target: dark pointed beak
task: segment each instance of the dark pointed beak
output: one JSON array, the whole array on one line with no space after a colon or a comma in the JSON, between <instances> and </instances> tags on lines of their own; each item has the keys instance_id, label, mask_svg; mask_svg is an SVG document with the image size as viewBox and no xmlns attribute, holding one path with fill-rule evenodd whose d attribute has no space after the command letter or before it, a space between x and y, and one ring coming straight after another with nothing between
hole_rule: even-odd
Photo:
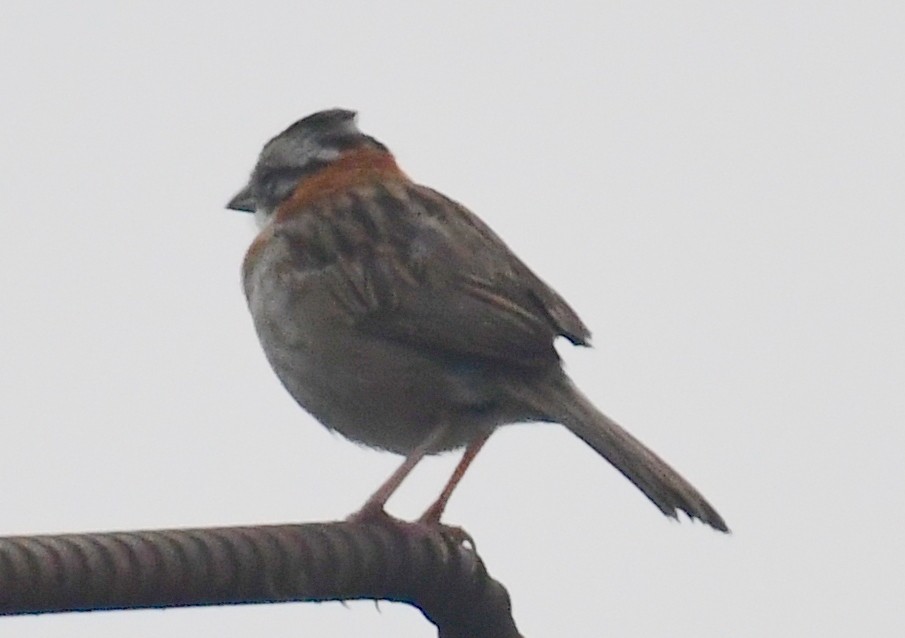
<instances>
[{"instance_id":1,"label":"dark pointed beak","mask_svg":"<svg viewBox=\"0 0 905 638\"><path fill-rule=\"evenodd\" d=\"M247 185L232 198L226 206L226 209L244 212L254 213L256 209L256 201L251 189L250 185Z\"/></svg>"}]
</instances>

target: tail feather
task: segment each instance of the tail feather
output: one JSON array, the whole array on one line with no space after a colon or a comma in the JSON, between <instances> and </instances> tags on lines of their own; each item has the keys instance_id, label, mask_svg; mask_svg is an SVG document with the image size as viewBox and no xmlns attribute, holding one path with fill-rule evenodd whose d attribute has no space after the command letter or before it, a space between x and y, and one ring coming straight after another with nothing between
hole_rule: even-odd
<instances>
[{"instance_id":1,"label":"tail feather","mask_svg":"<svg viewBox=\"0 0 905 638\"><path fill-rule=\"evenodd\" d=\"M549 419L563 424L608 461L634 484L667 516L677 519L677 510L684 511L689 517L698 519L716 529L725 532L729 530L724 520L709 502L686 480L663 460L614 421L599 411L567 378L563 377L561 384L545 385L535 407L548 415Z\"/></svg>"}]
</instances>

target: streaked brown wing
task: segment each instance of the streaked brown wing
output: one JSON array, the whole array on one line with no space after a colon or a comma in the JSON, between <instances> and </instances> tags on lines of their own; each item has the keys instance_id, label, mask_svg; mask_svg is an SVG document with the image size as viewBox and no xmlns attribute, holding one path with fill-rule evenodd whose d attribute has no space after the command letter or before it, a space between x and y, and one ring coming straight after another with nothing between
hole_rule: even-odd
<instances>
[{"instance_id":1,"label":"streaked brown wing","mask_svg":"<svg viewBox=\"0 0 905 638\"><path fill-rule=\"evenodd\" d=\"M559 334L578 344L586 344L589 334L584 325L567 303L527 268L489 228L460 205L427 188L408 184L394 187L369 186L312 214L304 224L296 224L282 232L293 244L293 254L318 254L317 262L304 265L322 270L336 300L351 320L368 333L461 360L481 359L528 367L545 366L559 361L552 342Z\"/></svg>"}]
</instances>

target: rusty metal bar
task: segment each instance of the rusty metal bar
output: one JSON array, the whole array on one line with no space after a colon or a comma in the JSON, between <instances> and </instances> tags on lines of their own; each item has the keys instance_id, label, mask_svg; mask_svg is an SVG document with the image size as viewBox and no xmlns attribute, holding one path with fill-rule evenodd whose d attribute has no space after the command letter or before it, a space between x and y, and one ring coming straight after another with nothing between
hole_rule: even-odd
<instances>
[{"instance_id":1,"label":"rusty metal bar","mask_svg":"<svg viewBox=\"0 0 905 638\"><path fill-rule=\"evenodd\" d=\"M506 590L489 576L480 558L454 530L392 521L385 524L336 523L7 537L0 539L0 615L183 606L367 599L403 602L417 606L438 628L440 638L518 638Z\"/></svg>"}]
</instances>

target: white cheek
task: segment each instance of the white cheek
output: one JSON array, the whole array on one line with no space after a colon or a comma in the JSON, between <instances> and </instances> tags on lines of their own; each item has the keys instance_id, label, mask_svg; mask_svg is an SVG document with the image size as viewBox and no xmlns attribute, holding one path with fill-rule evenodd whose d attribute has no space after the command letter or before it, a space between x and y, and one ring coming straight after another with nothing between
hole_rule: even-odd
<instances>
[{"instance_id":1,"label":"white cheek","mask_svg":"<svg viewBox=\"0 0 905 638\"><path fill-rule=\"evenodd\" d=\"M257 207L254 214L256 224L259 230L264 228L268 223L272 216L273 211L265 208Z\"/></svg>"}]
</instances>

